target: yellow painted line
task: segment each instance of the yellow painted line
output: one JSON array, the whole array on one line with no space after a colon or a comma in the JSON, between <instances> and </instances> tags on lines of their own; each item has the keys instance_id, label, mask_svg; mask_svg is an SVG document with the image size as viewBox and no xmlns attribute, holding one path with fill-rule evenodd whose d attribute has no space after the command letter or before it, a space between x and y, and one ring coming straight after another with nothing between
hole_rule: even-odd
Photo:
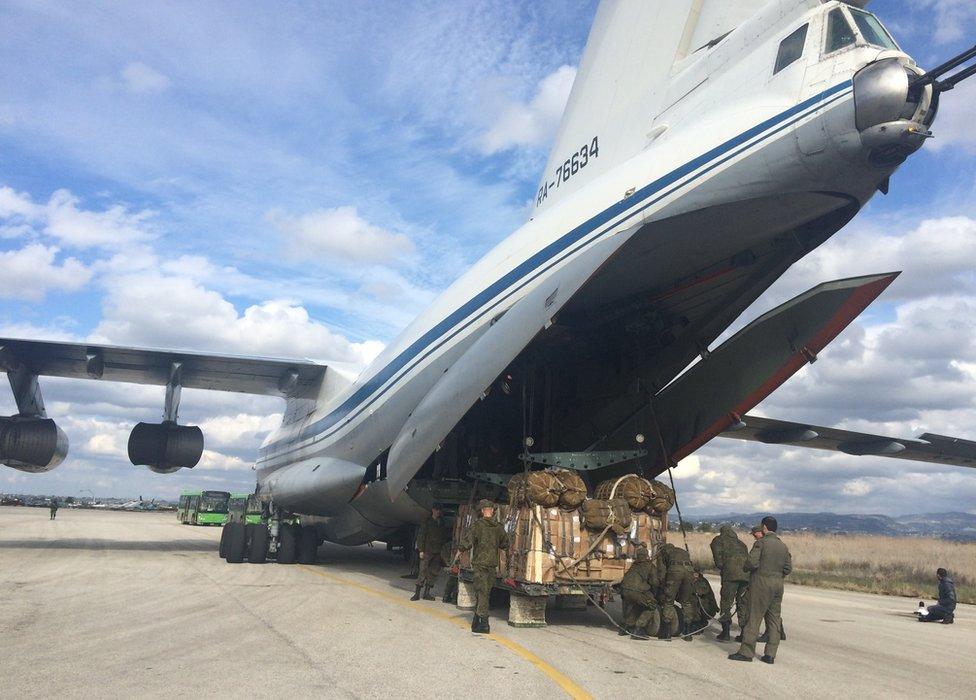
<instances>
[{"instance_id":1,"label":"yellow painted line","mask_svg":"<svg viewBox=\"0 0 976 700\"><path fill-rule=\"evenodd\" d=\"M298 565L302 568L336 583L351 587L394 604L449 622L463 629L468 629L470 624L468 616L451 615L426 605L412 602L401 597L336 575L308 565ZM485 636L513 652L536 667L567 693L572 698L580 700L591 700L592 696L587 691L533 652L509 638L494 632Z\"/></svg>"}]
</instances>

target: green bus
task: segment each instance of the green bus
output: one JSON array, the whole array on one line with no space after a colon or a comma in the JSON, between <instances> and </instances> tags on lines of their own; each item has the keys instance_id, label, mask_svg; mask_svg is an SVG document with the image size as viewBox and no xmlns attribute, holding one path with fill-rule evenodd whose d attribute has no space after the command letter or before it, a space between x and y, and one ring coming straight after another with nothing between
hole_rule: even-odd
<instances>
[{"instance_id":1,"label":"green bus","mask_svg":"<svg viewBox=\"0 0 976 700\"><path fill-rule=\"evenodd\" d=\"M194 525L223 525L227 519L230 493L225 491L199 491L185 492L181 495L177 511L181 523Z\"/></svg>"},{"instance_id":2,"label":"green bus","mask_svg":"<svg viewBox=\"0 0 976 700\"><path fill-rule=\"evenodd\" d=\"M256 524L262 522L263 509L262 504L254 494L240 493L231 493L228 505L228 514L226 522L243 522L246 524Z\"/></svg>"},{"instance_id":3,"label":"green bus","mask_svg":"<svg viewBox=\"0 0 976 700\"><path fill-rule=\"evenodd\" d=\"M199 500L202 495L202 491L183 491L179 498L176 514L180 523L185 524L191 524L190 514L197 512L199 505Z\"/></svg>"}]
</instances>

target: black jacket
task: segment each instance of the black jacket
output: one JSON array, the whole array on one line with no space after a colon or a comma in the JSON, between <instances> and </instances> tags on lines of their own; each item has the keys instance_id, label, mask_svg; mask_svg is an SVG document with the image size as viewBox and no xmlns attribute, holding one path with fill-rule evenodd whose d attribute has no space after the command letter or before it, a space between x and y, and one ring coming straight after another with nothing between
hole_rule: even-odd
<instances>
[{"instance_id":1,"label":"black jacket","mask_svg":"<svg viewBox=\"0 0 976 700\"><path fill-rule=\"evenodd\" d=\"M950 611L954 611L956 604L956 596L953 579L946 577L939 581L938 594L938 604Z\"/></svg>"}]
</instances>

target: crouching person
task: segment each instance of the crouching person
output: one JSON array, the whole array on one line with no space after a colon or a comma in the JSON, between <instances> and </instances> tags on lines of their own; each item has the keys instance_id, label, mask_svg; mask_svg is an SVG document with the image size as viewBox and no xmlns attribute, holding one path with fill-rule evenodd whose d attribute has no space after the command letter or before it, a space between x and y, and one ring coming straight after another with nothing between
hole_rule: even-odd
<instances>
[{"instance_id":1,"label":"crouching person","mask_svg":"<svg viewBox=\"0 0 976 700\"><path fill-rule=\"evenodd\" d=\"M634 562L623 578L620 584L624 629L618 634L625 635L630 634L631 638L639 640L648 639L657 635L660 623L660 615L656 599L654 595L661 577L656 564L649 556L647 548L643 545L637 547Z\"/></svg>"}]
</instances>

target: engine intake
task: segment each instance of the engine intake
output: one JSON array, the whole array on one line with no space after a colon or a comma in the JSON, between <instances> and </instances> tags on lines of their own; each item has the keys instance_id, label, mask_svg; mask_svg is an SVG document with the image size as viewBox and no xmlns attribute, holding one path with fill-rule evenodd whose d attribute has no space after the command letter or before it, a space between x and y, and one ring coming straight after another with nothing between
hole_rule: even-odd
<instances>
[{"instance_id":1,"label":"engine intake","mask_svg":"<svg viewBox=\"0 0 976 700\"><path fill-rule=\"evenodd\" d=\"M198 426L181 426L173 422L167 421L157 424L140 422L133 428L128 441L128 457L134 465L146 465L151 470L157 473L171 473L183 468L193 468L200 460L204 447L203 432Z\"/></svg>"},{"instance_id":2,"label":"engine intake","mask_svg":"<svg viewBox=\"0 0 976 700\"><path fill-rule=\"evenodd\" d=\"M0 462L18 470L34 473L46 472L58 466L65 458L68 452L69 445L67 437L52 419L35 417L12 416L0 418Z\"/></svg>"}]
</instances>

